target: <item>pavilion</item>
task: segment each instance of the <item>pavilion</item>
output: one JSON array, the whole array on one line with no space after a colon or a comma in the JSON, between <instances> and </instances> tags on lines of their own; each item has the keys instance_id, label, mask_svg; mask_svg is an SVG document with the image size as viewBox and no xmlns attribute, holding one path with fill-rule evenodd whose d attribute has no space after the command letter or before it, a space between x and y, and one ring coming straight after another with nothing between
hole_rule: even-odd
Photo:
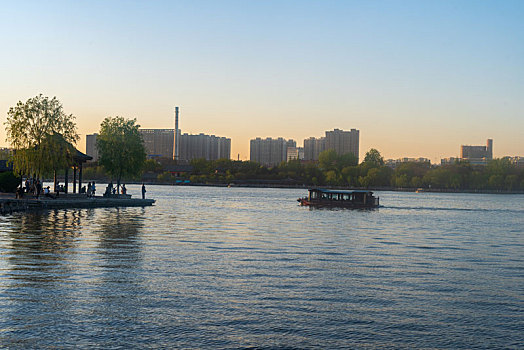
<instances>
[{"instance_id":1,"label":"pavilion","mask_svg":"<svg viewBox=\"0 0 524 350\"><path fill-rule=\"evenodd\" d=\"M71 167L65 168L65 183L64 187L66 195L68 192L69 170L72 166L73 172L73 186L72 193L79 193L81 192L82 184L82 173L83 163L93 159L92 157L88 155L81 152L75 148L74 149L73 162ZM77 191L77 171L78 173L78 192Z\"/></svg>"}]
</instances>

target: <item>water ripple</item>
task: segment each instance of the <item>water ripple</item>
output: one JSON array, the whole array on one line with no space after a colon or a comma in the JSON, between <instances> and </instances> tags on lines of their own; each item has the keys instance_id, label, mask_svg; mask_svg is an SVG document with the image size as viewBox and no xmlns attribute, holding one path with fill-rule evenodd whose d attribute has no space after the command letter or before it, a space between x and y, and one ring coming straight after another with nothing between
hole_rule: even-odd
<instances>
[{"instance_id":1,"label":"water ripple","mask_svg":"<svg viewBox=\"0 0 524 350\"><path fill-rule=\"evenodd\" d=\"M305 193L300 190L149 186L147 193L158 200L152 208L57 210L0 217L0 348L215 348L227 349L382 348L521 348L524 301L523 196L444 194L379 193L383 207L376 210L310 210L296 205L296 199ZM128 192L138 195L140 187L129 185Z\"/></svg>"}]
</instances>

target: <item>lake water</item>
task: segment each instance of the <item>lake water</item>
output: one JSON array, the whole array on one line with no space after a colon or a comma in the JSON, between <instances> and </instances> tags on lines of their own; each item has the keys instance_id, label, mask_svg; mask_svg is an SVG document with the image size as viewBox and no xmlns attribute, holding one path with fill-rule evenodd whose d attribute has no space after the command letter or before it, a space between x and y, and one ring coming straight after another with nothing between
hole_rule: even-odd
<instances>
[{"instance_id":1,"label":"lake water","mask_svg":"<svg viewBox=\"0 0 524 350\"><path fill-rule=\"evenodd\" d=\"M154 207L141 208L57 210L0 217L0 348L307 348L524 348L524 195L493 195L378 192L383 206L376 210L331 210L300 207L296 201L306 190L149 186L147 196L158 200ZM138 195L139 187L130 185L127 192Z\"/></svg>"}]
</instances>

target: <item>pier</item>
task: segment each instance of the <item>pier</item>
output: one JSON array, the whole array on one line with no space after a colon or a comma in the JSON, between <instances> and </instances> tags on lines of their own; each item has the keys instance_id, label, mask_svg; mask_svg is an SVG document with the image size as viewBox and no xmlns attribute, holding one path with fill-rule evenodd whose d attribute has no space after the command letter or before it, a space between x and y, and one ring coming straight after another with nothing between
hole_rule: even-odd
<instances>
[{"instance_id":1,"label":"pier","mask_svg":"<svg viewBox=\"0 0 524 350\"><path fill-rule=\"evenodd\" d=\"M133 198L129 195L116 195L109 197L98 196L88 197L84 194L67 194L54 199L41 195L38 199L32 196L28 195L23 198L19 199L14 198L15 194L0 194L0 214L4 215L16 212L30 211L50 209L86 208L132 207L140 207L151 206L155 203L155 199L149 199Z\"/></svg>"}]
</instances>

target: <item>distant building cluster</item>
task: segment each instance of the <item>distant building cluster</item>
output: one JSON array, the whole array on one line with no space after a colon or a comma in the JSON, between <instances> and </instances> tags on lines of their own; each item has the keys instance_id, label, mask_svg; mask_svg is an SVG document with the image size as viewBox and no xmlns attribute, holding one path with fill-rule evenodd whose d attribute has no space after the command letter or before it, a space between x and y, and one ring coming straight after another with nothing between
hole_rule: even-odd
<instances>
[{"instance_id":1,"label":"distant building cluster","mask_svg":"<svg viewBox=\"0 0 524 350\"><path fill-rule=\"evenodd\" d=\"M206 135L202 133L195 135L185 133L180 135L179 148L179 160L189 160L203 158L207 160L217 160L223 158L230 159L231 149L231 139L224 137L218 137L214 135Z\"/></svg>"},{"instance_id":2,"label":"distant building cluster","mask_svg":"<svg viewBox=\"0 0 524 350\"><path fill-rule=\"evenodd\" d=\"M179 146L179 160L184 161L195 159L203 158L207 160L216 160L222 158L230 159L231 147L231 139L223 137L218 137L214 135L206 135L202 133L195 135L185 133L179 135L178 148ZM175 129L140 129L139 131L143 138L145 147L149 158L166 158L173 159L175 150L174 146L175 134Z\"/></svg>"},{"instance_id":3,"label":"distant building cluster","mask_svg":"<svg viewBox=\"0 0 524 350\"><path fill-rule=\"evenodd\" d=\"M339 155L351 153L359 158L359 130L353 129L349 131L336 129L325 132L325 136L319 138L311 137L304 140L303 147L297 147L296 141L291 139L287 140L281 137L277 138L257 138L250 140L250 161L257 162L266 166L274 166L294 160L317 161L321 152L328 150L333 150ZM144 142L148 158L161 158L176 159L183 162L201 158L208 160L231 159L231 138L202 134L182 134L178 126L178 107L175 107L175 129L138 129ZM473 165L486 165L493 157L493 140L488 138L485 146L461 145L460 150L460 157L441 158L441 165L453 164L459 161L467 161ZM99 157L96 145L97 134L86 135L86 153L96 161ZM385 165L394 168L403 163L409 162L430 163L429 158L404 158L385 160ZM504 157L519 167L524 167L524 156ZM4 152L11 151L7 148Z\"/></svg>"},{"instance_id":4,"label":"distant building cluster","mask_svg":"<svg viewBox=\"0 0 524 350\"><path fill-rule=\"evenodd\" d=\"M344 131L339 129L335 129L332 131L325 131L325 137L317 138L311 137L304 140L304 160L317 161L321 152L332 149L339 155L350 153L354 154L358 160L359 154L359 130L353 129L349 131Z\"/></svg>"},{"instance_id":5,"label":"distant building cluster","mask_svg":"<svg viewBox=\"0 0 524 350\"><path fill-rule=\"evenodd\" d=\"M166 158L173 159L177 158L182 162L194 159L203 158L207 160L216 160L222 158L230 159L231 153L231 139L224 137L218 137L214 135L206 135L202 133L195 135L184 133L183 135L178 128L178 107L175 108L175 129L138 129L143 139L148 158ZM98 160L98 151L96 145L96 140L97 134L86 135L86 153L93 157L93 161ZM175 130L179 130L176 134L178 137L178 141L175 135ZM174 156L178 152L177 157Z\"/></svg>"},{"instance_id":6,"label":"distant building cluster","mask_svg":"<svg viewBox=\"0 0 524 350\"><path fill-rule=\"evenodd\" d=\"M350 153L354 154L358 160L359 152L359 130L353 129L350 131L344 131L337 128L332 131L325 131L325 137L317 138L312 137L304 140L304 147L297 147L295 141L281 138L274 139L270 138L263 139L259 138L250 140L250 160L264 165L273 166L279 164L283 161L297 160L314 161L318 160L320 153L326 150L333 150L340 155Z\"/></svg>"},{"instance_id":7,"label":"distant building cluster","mask_svg":"<svg viewBox=\"0 0 524 350\"><path fill-rule=\"evenodd\" d=\"M460 157L452 157L441 159L441 165L453 164L458 161L467 161L473 165L487 165L489 160L493 159L493 139L487 139L486 146L480 146L462 145L460 149Z\"/></svg>"},{"instance_id":8,"label":"distant building cluster","mask_svg":"<svg viewBox=\"0 0 524 350\"><path fill-rule=\"evenodd\" d=\"M281 137L276 139L270 138L263 139L257 138L250 141L250 161L257 162L263 165L270 166L274 166L279 164L288 160L288 148L291 149L296 148L296 142L293 140L287 140Z\"/></svg>"}]
</instances>

